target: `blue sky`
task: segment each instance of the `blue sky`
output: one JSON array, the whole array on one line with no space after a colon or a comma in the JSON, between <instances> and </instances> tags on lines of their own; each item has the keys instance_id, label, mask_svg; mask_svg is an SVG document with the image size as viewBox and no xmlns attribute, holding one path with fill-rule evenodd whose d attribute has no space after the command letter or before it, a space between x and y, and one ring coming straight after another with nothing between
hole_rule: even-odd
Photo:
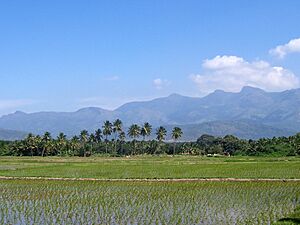
<instances>
[{"instance_id":1,"label":"blue sky","mask_svg":"<svg viewBox=\"0 0 300 225\"><path fill-rule=\"evenodd\" d=\"M87 106L97 106L111 109L131 100L144 100L176 93L191 96L202 96L216 89L223 89L227 91L237 91L244 85L256 86L269 91L278 91L299 87L300 71L300 12L300 1L245 1L201 1L195 0L175 1L170 0L90 1L63 0L55 1L15 1L0 1L0 115L20 110L28 112L43 111L72 111Z\"/></svg>"}]
</instances>

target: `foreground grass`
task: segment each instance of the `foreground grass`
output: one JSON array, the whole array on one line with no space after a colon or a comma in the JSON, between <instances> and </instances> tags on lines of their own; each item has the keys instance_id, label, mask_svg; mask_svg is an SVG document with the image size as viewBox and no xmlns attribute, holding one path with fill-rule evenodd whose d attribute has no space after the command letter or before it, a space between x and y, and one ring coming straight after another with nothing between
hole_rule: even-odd
<instances>
[{"instance_id":1,"label":"foreground grass","mask_svg":"<svg viewBox=\"0 0 300 225\"><path fill-rule=\"evenodd\" d=\"M20 177L24 176L43 177L57 177L80 178L99 178L110 179L119 178L123 179L130 178L255 178L268 178L287 179L300 178L300 158L293 157L287 158L232 157L228 158L224 157L218 158L183 156L170 157L166 156L162 157L156 156L146 156L144 157L118 158L107 158L95 157L89 158L65 157L67 158L51 157L44 158L38 157L0 157L0 176L13 176Z\"/></svg>"},{"instance_id":2,"label":"foreground grass","mask_svg":"<svg viewBox=\"0 0 300 225\"><path fill-rule=\"evenodd\" d=\"M195 182L110 182L77 181L12 180L0 181L0 224L133 224L270 224L286 216L293 211L300 202L300 182L295 182L216 182L207 182L203 183Z\"/></svg>"}]
</instances>

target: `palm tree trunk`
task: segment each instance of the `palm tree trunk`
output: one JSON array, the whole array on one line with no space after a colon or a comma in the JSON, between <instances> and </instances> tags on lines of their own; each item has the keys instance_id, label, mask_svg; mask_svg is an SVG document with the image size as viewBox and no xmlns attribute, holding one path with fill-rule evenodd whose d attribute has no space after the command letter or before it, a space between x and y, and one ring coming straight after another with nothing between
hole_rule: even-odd
<instances>
[{"instance_id":1,"label":"palm tree trunk","mask_svg":"<svg viewBox=\"0 0 300 225\"><path fill-rule=\"evenodd\" d=\"M42 157L44 157L45 149L45 147L43 147L42 153Z\"/></svg>"},{"instance_id":2,"label":"palm tree trunk","mask_svg":"<svg viewBox=\"0 0 300 225\"><path fill-rule=\"evenodd\" d=\"M133 142L133 148L132 155L134 155L136 151L136 143L134 139Z\"/></svg>"},{"instance_id":3,"label":"palm tree trunk","mask_svg":"<svg viewBox=\"0 0 300 225\"><path fill-rule=\"evenodd\" d=\"M145 152L145 136L143 136L142 147L142 154L146 153Z\"/></svg>"},{"instance_id":4,"label":"palm tree trunk","mask_svg":"<svg viewBox=\"0 0 300 225\"><path fill-rule=\"evenodd\" d=\"M106 155L108 152L107 146L108 144L108 138L107 140L108 136L106 135L105 143Z\"/></svg>"},{"instance_id":5,"label":"palm tree trunk","mask_svg":"<svg viewBox=\"0 0 300 225\"><path fill-rule=\"evenodd\" d=\"M114 151L116 154L117 150L117 135L115 132L114 146Z\"/></svg>"},{"instance_id":6,"label":"palm tree trunk","mask_svg":"<svg viewBox=\"0 0 300 225\"><path fill-rule=\"evenodd\" d=\"M176 141L174 141L173 148L173 157L175 155L176 145Z\"/></svg>"}]
</instances>

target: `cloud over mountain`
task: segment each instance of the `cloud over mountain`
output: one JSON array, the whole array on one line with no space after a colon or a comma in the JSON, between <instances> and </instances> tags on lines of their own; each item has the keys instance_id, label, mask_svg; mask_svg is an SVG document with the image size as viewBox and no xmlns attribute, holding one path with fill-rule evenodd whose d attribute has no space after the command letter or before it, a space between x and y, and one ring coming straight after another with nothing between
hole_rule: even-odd
<instances>
[{"instance_id":1,"label":"cloud over mountain","mask_svg":"<svg viewBox=\"0 0 300 225\"><path fill-rule=\"evenodd\" d=\"M170 82L168 80L159 78L157 78L153 80L153 84L155 88L159 90L162 89L170 84Z\"/></svg>"},{"instance_id":2,"label":"cloud over mountain","mask_svg":"<svg viewBox=\"0 0 300 225\"><path fill-rule=\"evenodd\" d=\"M235 92L239 91L244 86L251 86L264 89L268 91L280 91L299 87L300 83L299 78L295 76L295 74L288 70L282 67L271 66L268 62L262 60L249 62L240 57L223 55L225 56L217 56L212 59L205 59L202 65L203 70L203 74L196 74L189 76L198 86L203 93L208 93L218 89Z\"/></svg>"}]
</instances>

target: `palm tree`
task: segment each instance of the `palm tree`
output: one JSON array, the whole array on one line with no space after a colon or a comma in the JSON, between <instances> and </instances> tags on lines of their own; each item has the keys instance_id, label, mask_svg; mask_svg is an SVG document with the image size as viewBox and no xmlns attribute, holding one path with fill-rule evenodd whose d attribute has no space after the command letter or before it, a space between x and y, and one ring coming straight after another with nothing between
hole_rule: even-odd
<instances>
[{"instance_id":1,"label":"palm tree","mask_svg":"<svg viewBox=\"0 0 300 225\"><path fill-rule=\"evenodd\" d=\"M66 136L65 134L61 132L61 134L60 132L57 138L57 143L58 151L60 154L65 151L65 149L67 142Z\"/></svg>"},{"instance_id":2,"label":"palm tree","mask_svg":"<svg viewBox=\"0 0 300 225\"><path fill-rule=\"evenodd\" d=\"M50 143L52 140L52 138L50 132L45 132L42 138L43 148L41 156L44 157L45 155L45 153L47 153L49 149L50 145L51 147Z\"/></svg>"},{"instance_id":3,"label":"palm tree","mask_svg":"<svg viewBox=\"0 0 300 225\"><path fill-rule=\"evenodd\" d=\"M157 146L160 151L161 149L163 139L164 140L167 133L166 129L164 127L160 126L156 131L157 140L159 141L158 146Z\"/></svg>"},{"instance_id":4,"label":"palm tree","mask_svg":"<svg viewBox=\"0 0 300 225\"><path fill-rule=\"evenodd\" d=\"M89 138L88 131L86 130L82 130L80 134L80 140L82 143L84 150L84 158L86 155L86 143L88 142Z\"/></svg>"},{"instance_id":5,"label":"palm tree","mask_svg":"<svg viewBox=\"0 0 300 225\"><path fill-rule=\"evenodd\" d=\"M60 135L57 136L57 140L65 141L66 139L66 135L62 132L58 134Z\"/></svg>"},{"instance_id":6,"label":"palm tree","mask_svg":"<svg viewBox=\"0 0 300 225\"><path fill-rule=\"evenodd\" d=\"M35 135L34 135L31 133L29 133L26 138L25 141L27 149L29 149L31 156L33 156L35 148L36 150L38 146L37 147L37 143Z\"/></svg>"},{"instance_id":7,"label":"palm tree","mask_svg":"<svg viewBox=\"0 0 300 225\"><path fill-rule=\"evenodd\" d=\"M23 154L24 148L27 148L24 145L24 141L15 141L11 144L10 148L11 148L12 155L17 156L22 156Z\"/></svg>"},{"instance_id":8,"label":"palm tree","mask_svg":"<svg viewBox=\"0 0 300 225\"><path fill-rule=\"evenodd\" d=\"M129 127L128 132L128 136L133 139L133 144L134 154L136 151L136 140L140 135L140 131L141 131L140 127L136 124L133 124Z\"/></svg>"},{"instance_id":9,"label":"palm tree","mask_svg":"<svg viewBox=\"0 0 300 225\"><path fill-rule=\"evenodd\" d=\"M120 132L122 131L122 121L120 119L116 119L113 123L113 133L117 134L115 133ZM116 135L115 138L116 140Z\"/></svg>"},{"instance_id":10,"label":"palm tree","mask_svg":"<svg viewBox=\"0 0 300 225\"><path fill-rule=\"evenodd\" d=\"M90 142L92 144L96 142L96 137L92 132L89 137L89 141L87 142Z\"/></svg>"},{"instance_id":11,"label":"palm tree","mask_svg":"<svg viewBox=\"0 0 300 225\"><path fill-rule=\"evenodd\" d=\"M101 142L102 138L102 133L101 129L97 129L95 132L95 142L97 143Z\"/></svg>"},{"instance_id":12,"label":"palm tree","mask_svg":"<svg viewBox=\"0 0 300 225\"><path fill-rule=\"evenodd\" d=\"M181 137L183 133L181 129L182 128L176 127L174 127L172 131L172 137L174 141L173 150L173 155L175 155L176 145L177 140Z\"/></svg>"},{"instance_id":13,"label":"palm tree","mask_svg":"<svg viewBox=\"0 0 300 225\"><path fill-rule=\"evenodd\" d=\"M43 145L42 141L42 137L40 135L36 135L35 137L36 147L37 145L36 150L35 154L37 155L40 155L42 150Z\"/></svg>"},{"instance_id":14,"label":"palm tree","mask_svg":"<svg viewBox=\"0 0 300 225\"><path fill-rule=\"evenodd\" d=\"M146 136L150 136L151 135L152 127L148 122L146 122L141 129L141 135L143 138L144 141L145 139Z\"/></svg>"},{"instance_id":15,"label":"palm tree","mask_svg":"<svg viewBox=\"0 0 300 225\"><path fill-rule=\"evenodd\" d=\"M157 140L160 142L162 142L164 140L167 133L166 129L164 127L160 126L156 131Z\"/></svg>"},{"instance_id":16,"label":"palm tree","mask_svg":"<svg viewBox=\"0 0 300 225\"><path fill-rule=\"evenodd\" d=\"M72 150L72 154L74 157L75 153L75 149L79 148L79 140L78 136L74 136L71 140L70 143L70 147Z\"/></svg>"},{"instance_id":17,"label":"palm tree","mask_svg":"<svg viewBox=\"0 0 300 225\"><path fill-rule=\"evenodd\" d=\"M141 132L140 133L143 138L143 147L142 145L143 149L143 154L144 152L145 147L144 143L146 135L147 137L151 135L152 127L147 121L146 124L145 122L141 129Z\"/></svg>"},{"instance_id":18,"label":"palm tree","mask_svg":"<svg viewBox=\"0 0 300 225\"><path fill-rule=\"evenodd\" d=\"M116 153L117 134L120 133L122 130L122 121L120 119L116 119L113 123L112 132L113 132L115 137L114 138L114 149Z\"/></svg>"},{"instance_id":19,"label":"palm tree","mask_svg":"<svg viewBox=\"0 0 300 225\"><path fill-rule=\"evenodd\" d=\"M108 139L108 135L109 137L112 133L112 123L111 125L110 121L106 120L108 121L105 121L103 127L102 125L103 131L103 135L105 135L105 141L106 145L105 146L106 150L106 154L108 152L107 149Z\"/></svg>"},{"instance_id":20,"label":"palm tree","mask_svg":"<svg viewBox=\"0 0 300 225\"><path fill-rule=\"evenodd\" d=\"M118 137L120 141L121 147L121 155L123 152L123 145L125 141L126 135L124 131L122 131L119 133L119 137Z\"/></svg>"},{"instance_id":21,"label":"palm tree","mask_svg":"<svg viewBox=\"0 0 300 225\"><path fill-rule=\"evenodd\" d=\"M90 153L91 155L94 149L94 144L97 143L96 137L95 134L91 133L89 137L88 143L90 144L89 149L90 149Z\"/></svg>"}]
</instances>

